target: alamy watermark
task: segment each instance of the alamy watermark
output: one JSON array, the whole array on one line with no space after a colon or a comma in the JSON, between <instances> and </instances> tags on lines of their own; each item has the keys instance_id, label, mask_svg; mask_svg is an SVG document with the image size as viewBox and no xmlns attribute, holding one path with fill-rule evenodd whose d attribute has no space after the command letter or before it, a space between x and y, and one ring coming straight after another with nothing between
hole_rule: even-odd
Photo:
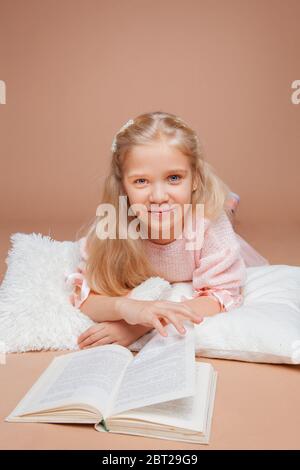
<instances>
[{"instance_id":1,"label":"alamy watermark","mask_svg":"<svg viewBox=\"0 0 300 470\"><path fill-rule=\"evenodd\" d=\"M6 345L4 341L0 340L0 365L5 365L6 363Z\"/></svg>"},{"instance_id":2,"label":"alamy watermark","mask_svg":"<svg viewBox=\"0 0 300 470\"><path fill-rule=\"evenodd\" d=\"M296 90L292 93L291 98L292 103L296 105L300 104L300 80L294 80L291 86L292 89L294 89Z\"/></svg>"},{"instance_id":3,"label":"alamy watermark","mask_svg":"<svg viewBox=\"0 0 300 470\"><path fill-rule=\"evenodd\" d=\"M0 104L6 104L6 83L2 80L0 80Z\"/></svg>"},{"instance_id":4,"label":"alamy watermark","mask_svg":"<svg viewBox=\"0 0 300 470\"><path fill-rule=\"evenodd\" d=\"M293 341L292 346L291 344L292 351L291 358L293 363L296 364L300 364L300 339Z\"/></svg>"},{"instance_id":5,"label":"alamy watermark","mask_svg":"<svg viewBox=\"0 0 300 470\"><path fill-rule=\"evenodd\" d=\"M160 213L161 208L155 207L150 211L146 205L137 203L130 205L127 209L127 196L119 196L119 211L117 211L113 204L105 203L100 204L97 208L96 213L101 219L96 226L96 234L99 239L131 239L135 240L140 238L144 239L148 238L149 227L151 231L150 239L160 239L169 240L171 237L177 239L182 239L183 235L188 240L185 244L185 249L189 251L202 249L204 235L204 204L198 202L195 206L195 217L193 223L192 204L173 204ZM128 216L135 217L128 224ZM119 217L117 222L117 212Z\"/></svg>"}]
</instances>

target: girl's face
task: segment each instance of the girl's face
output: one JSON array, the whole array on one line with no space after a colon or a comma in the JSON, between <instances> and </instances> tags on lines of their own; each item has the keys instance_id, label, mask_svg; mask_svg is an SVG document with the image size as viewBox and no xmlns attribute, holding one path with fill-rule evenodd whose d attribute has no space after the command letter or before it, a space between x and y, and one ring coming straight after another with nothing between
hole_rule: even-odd
<instances>
[{"instance_id":1,"label":"girl's face","mask_svg":"<svg viewBox=\"0 0 300 470\"><path fill-rule=\"evenodd\" d=\"M158 142L150 145L134 146L126 156L123 167L122 181L130 205L141 204L145 206L143 211L137 213L140 222L148 231L148 237L151 241L151 229L155 231L154 239L160 244L167 244L175 239L174 234L175 226L180 232L183 228L183 218L188 209L183 204L191 204L191 197L193 180L188 158L178 150L170 146L165 142ZM180 206L181 210L172 212L172 206ZM163 227L166 232L162 233Z\"/></svg>"}]
</instances>

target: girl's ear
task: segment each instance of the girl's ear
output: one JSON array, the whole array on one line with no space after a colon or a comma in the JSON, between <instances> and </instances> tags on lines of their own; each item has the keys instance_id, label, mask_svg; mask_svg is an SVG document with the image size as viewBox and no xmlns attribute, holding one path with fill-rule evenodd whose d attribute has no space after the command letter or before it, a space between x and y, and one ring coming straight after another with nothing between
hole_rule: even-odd
<instances>
[{"instance_id":1,"label":"girl's ear","mask_svg":"<svg viewBox=\"0 0 300 470\"><path fill-rule=\"evenodd\" d=\"M120 194L122 195L126 195L126 192L122 181L120 181L119 186Z\"/></svg>"},{"instance_id":2,"label":"girl's ear","mask_svg":"<svg viewBox=\"0 0 300 470\"><path fill-rule=\"evenodd\" d=\"M200 179L199 175L197 173L195 176L194 174L193 183L193 191L195 187L196 190L199 187Z\"/></svg>"}]
</instances>

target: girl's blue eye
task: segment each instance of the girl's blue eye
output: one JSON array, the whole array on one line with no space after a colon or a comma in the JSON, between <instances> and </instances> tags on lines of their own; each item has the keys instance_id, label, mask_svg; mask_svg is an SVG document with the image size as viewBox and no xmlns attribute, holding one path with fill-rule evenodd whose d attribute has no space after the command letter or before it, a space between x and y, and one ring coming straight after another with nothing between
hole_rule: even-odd
<instances>
[{"instance_id":1,"label":"girl's blue eye","mask_svg":"<svg viewBox=\"0 0 300 470\"><path fill-rule=\"evenodd\" d=\"M145 180L144 178L141 178L134 181L134 183L136 183L140 181ZM182 176L178 175L171 175L171 177L175 176L181 179L182 179ZM172 180L173 182L177 182L179 180Z\"/></svg>"},{"instance_id":2,"label":"girl's blue eye","mask_svg":"<svg viewBox=\"0 0 300 470\"><path fill-rule=\"evenodd\" d=\"M180 178L180 179L183 178L179 175L170 175L172 176L176 176ZM177 180L171 180L174 181L179 181Z\"/></svg>"}]
</instances>

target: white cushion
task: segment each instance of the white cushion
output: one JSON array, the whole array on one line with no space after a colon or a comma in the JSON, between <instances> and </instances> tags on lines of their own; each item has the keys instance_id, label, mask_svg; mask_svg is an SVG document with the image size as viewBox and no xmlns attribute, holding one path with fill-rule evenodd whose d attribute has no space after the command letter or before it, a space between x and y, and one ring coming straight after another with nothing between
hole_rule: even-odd
<instances>
[{"instance_id":1,"label":"white cushion","mask_svg":"<svg viewBox=\"0 0 300 470\"><path fill-rule=\"evenodd\" d=\"M18 352L47 349L78 349L77 337L94 322L69 303L69 296L71 292L65 283L65 276L75 271L80 258L78 242L65 241L60 242L39 234L14 233L11 237L12 246L6 259L7 271L0 287L0 352ZM247 268L247 280L244 289L244 302L242 306L229 311L205 318L201 324L195 325L196 335L196 356L241 360L245 361L296 364L300 364L300 267L284 265L268 265ZM170 285L166 280L155 277L147 280L132 291L131 297L148 300L158 299L180 301L183 294L187 299L192 297L192 283L177 283ZM153 330L137 340L128 347L133 351L138 351L153 335L160 334Z\"/></svg>"},{"instance_id":2,"label":"white cushion","mask_svg":"<svg viewBox=\"0 0 300 470\"><path fill-rule=\"evenodd\" d=\"M78 243L66 241L62 242L53 240L49 237L34 233L30 234L16 233L11 236L12 247L9 251L6 260L7 270L0 288L0 342L1 352L18 352L47 349L55 350L66 349L74 349L78 336L93 324L92 320L71 305L68 298L70 294L65 285L65 275L75 271L80 258Z\"/></svg>"}]
</instances>

